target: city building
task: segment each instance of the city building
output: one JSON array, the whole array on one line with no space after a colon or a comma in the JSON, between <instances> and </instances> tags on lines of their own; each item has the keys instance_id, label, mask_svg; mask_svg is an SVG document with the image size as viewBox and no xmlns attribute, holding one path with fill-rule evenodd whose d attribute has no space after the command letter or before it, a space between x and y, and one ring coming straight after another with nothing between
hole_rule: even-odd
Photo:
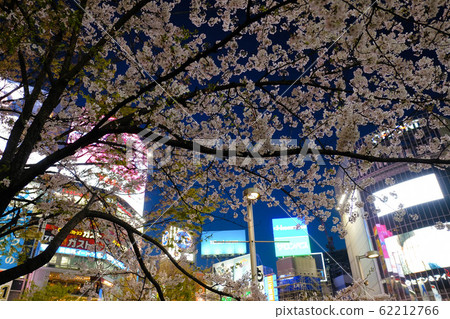
<instances>
[{"instance_id":1,"label":"city building","mask_svg":"<svg viewBox=\"0 0 450 319\"><path fill-rule=\"evenodd\" d=\"M74 175L83 180L83 186L87 185L103 196L112 209L113 214L139 229L144 225L143 214L145 182L136 187L136 191L118 189L117 179L136 182L140 175L136 174L127 175L120 171L117 165L111 164L104 168L96 168L91 166L87 170L82 164L103 163L107 156L93 147L88 147L75 154L77 165L71 170L59 169L57 174L67 177L73 184L61 189L54 189L50 192L44 191L45 187L40 187L45 180L39 179L31 183L18 195L19 199L28 201L51 202L61 201L64 208L64 200L68 200L73 204L78 202L79 208L86 204L90 195L81 193L81 187ZM113 278L91 278L80 273L82 263L86 267L103 266L107 269L123 269L124 265L112 253L98 251L99 246L106 246L101 234L94 231L75 230L67 237L49 263L34 272L12 281L1 287L2 294L0 299L15 300L33 284L41 288L48 284L57 283L78 287L85 282L94 281L100 290L101 284L108 285L112 283ZM13 233L0 239L0 270L9 269L18 265L20 258L29 258L35 256L45 249L59 227L43 222L39 226L25 230L29 233L42 234L41 240L25 238L19 233ZM1 102L1 107L12 111L1 117L0 125L0 152L5 148L11 129L11 122L15 121L22 109L21 101L24 95L24 89L16 82L0 78L0 93L7 92ZM0 226L5 224L20 213L24 204L12 202L5 215L0 220ZM33 164L43 159L43 155L33 151L26 164ZM134 135L126 135L123 140L131 140L135 143L139 143L138 137ZM71 132L67 140L74 140L81 135L77 132ZM24 217L18 220L18 225L23 225L31 220ZM41 103L37 101L33 109L34 115L40 109ZM33 218L39 219L39 214L34 214ZM31 204L29 209L34 209Z\"/></svg>"},{"instance_id":2,"label":"city building","mask_svg":"<svg viewBox=\"0 0 450 319\"><path fill-rule=\"evenodd\" d=\"M338 200L338 208L341 212L343 223L347 225L345 239L353 277L357 279L363 278L366 282L366 295L385 293L398 300L450 300L450 246L447 244L450 240L450 169L434 167L424 169L419 172L413 172L415 167L404 163L376 163L367 171L354 178L356 185L372 178L373 183L363 190L356 187L350 192L343 192ZM381 132L373 143L397 146L402 154L409 157L436 156L426 150L436 137L450 135L447 129L431 129L427 124L427 119L422 118L411 121L391 132ZM341 168L339 173L343 180L346 175ZM445 123L449 124L447 119L439 119Z\"/></svg>"},{"instance_id":3,"label":"city building","mask_svg":"<svg viewBox=\"0 0 450 319\"><path fill-rule=\"evenodd\" d=\"M94 230L73 229L62 243L53 257L47 264L33 272L11 282L8 286L7 300L15 300L32 287L43 288L49 285L59 284L70 287L72 296L79 296L81 300L88 298L80 290L83 285L90 282L95 284L97 292L101 299L101 287L106 286L112 286L118 277L109 274L118 270L125 270L126 266L120 260L124 250L118 242L110 243L104 238L103 234ZM33 257L45 250L58 231L58 227L49 223L40 225L40 229L33 230L43 233L40 240L25 240L11 235L11 244L15 246L28 257ZM142 225L143 220L121 197L108 197L114 201L110 203L116 207L115 215L135 226ZM11 268L18 264L18 255L13 257L13 262L8 262L9 254L4 253L2 266ZM85 269L101 269L102 276L90 276L85 273ZM83 196L69 189L62 189L60 196ZM110 251L111 245L117 246L115 252Z\"/></svg>"},{"instance_id":4,"label":"city building","mask_svg":"<svg viewBox=\"0 0 450 319\"><path fill-rule=\"evenodd\" d=\"M353 282L351 275L350 263L348 259L348 254L346 249L341 249L343 250L331 251L325 254L325 258L326 272L328 274L329 284L331 287L333 294L340 290L350 286Z\"/></svg>"},{"instance_id":5,"label":"city building","mask_svg":"<svg viewBox=\"0 0 450 319\"><path fill-rule=\"evenodd\" d=\"M311 255L306 255L302 256L285 257L277 260L277 284L279 300L285 301L292 300L301 300L307 297L322 295L324 286L321 281L326 282L326 279L323 278L323 272L320 272L315 258Z\"/></svg>"}]
</instances>

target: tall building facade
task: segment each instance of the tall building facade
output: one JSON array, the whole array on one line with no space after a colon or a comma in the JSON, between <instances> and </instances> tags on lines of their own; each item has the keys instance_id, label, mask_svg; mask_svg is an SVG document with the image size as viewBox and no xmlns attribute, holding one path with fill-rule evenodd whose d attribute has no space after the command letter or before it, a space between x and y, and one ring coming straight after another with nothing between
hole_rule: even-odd
<instances>
[{"instance_id":1,"label":"tall building facade","mask_svg":"<svg viewBox=\"0 0 450 319\"><path fill-rule=\"evenodd\" d=\"M285 301L292 300L301 300L309 296L317 296L323 294L323 286L321 282L322 277L317 268L316 259L310 255L306 255L302 256L285 257L277 260L277 278L278 276L277 284L279 300Z\"/></svg>"},{"instance_id":2,"label":"tall building facade","mask_svg":"<svg viewBox=\"0 0 450 319\"><path fill-rule=\"evenodd\" d=\"M118 279L124 277L110 274L117 272L126 272L126 265L121 261L127 248L123 247L119 244L120 239L112 243L101 233L95 230L94 224L91 229L79 228L72 230L62 243L48 263L33 272L12 281L5 288L5 300L16 300L33 287L40 289L57 284L70 288L70 296L82 300L92 299L81 290L84 285L91 283L96 291L96 299L102 298L102 287L112 287ZM21 258L30 258L38 255L45 250L59 230L57 226L47 223L42 223L38 228L29 230L42 234L41 238L29 240L13 235L8 239L18 252L12 255L4 251L0 251L0 268L5 267L11 268L19 264ZM126 201L117 196L109 196L110 204L115 207L114 215L137 227L143 224L144 220ZM54 196L81 196L84 195L70 189L62 189L60 193ZM99 269L98 274L94 276L87 274L86 269ZM118 249L111 250L114 245ZM136 280L131 278L127 280Z\"/></svg>"},{"instance_id":3,"label":"tall building facade","mask_svg":"<svg viewBox=\"0 0 450 319\"><path fill-rule=\"evenodd\" d=\"M65 188L57 188L47 191L46 187L41 187L42 179L38 178L23 189L17 197L30 203L26 208L30 213L23 211L24 204L14 200L0 218L0 228L20 215L17 225L23 225L29 222L32 218L38 219L42 216L30 210L35 210L33 202L50 202L62 200L69 200L72 204L76 203L81 206L87 204L86 200L91 195L81 193L80 189L87 185L101 195L111 209L112 214L139 229L144 226L143 212L145 183L146 179L138 179L147 171L139 166L132 173L120 170L119 166L110 161L110 165L100 165L97 169L95 163L104 164L110 154L104 154L91 145L74 154L77 162L73 169L58 169L58 173L53 172L50 174L65 176L72 183L67 183ZM17 298L33 283L40 287L57 282L76 287L86 282L92 281L96 283L108 285L112 279L100 278L93 279L89 276L83 275L80 271L81 263L88 267L96 265L104 266L105 269L119 269L125 266L119 261L120 257L106 252L102 253L98 251L98 245L103 240L100 233L75 230L66 239L48 264L32 273L16 279L5 285L0 286L0 300L12 300ZM25 232L42 234L41 240L24 238L23 234L16 232L0 238L0 271L12 268L20 264L21 260L35 256L45 249L57 230L55 225L46 224L44 217L37 228L29 227ZM12 129L12 125L17 119L22 109L24 90L20 83L0 78L0 92L2 96L0 104L3 110L0 120L0 157L5 148ZM28 159L27 164L31 165L43 159L44 155L34 151ZM122 142L134 141L134 147L141 148L137 135L125 135ZM137 185L135 190L117 187L123 179ZM78 132L71 132L68 136L68 141L75 140L82 135ZM37 101L34 106L32 111L35 115L41 106L41 102ZM61 204L62 209L66 208L65 204ZM82 164L88 164L88 170ZM61 131L69 128L60 127Z\"/></svg>"},{"instance_id":4,"label":"tall building facade","mask_svg":"<svg viewBox=\"0 0 450 319\"><path fill-rule=\"evenodd\" d=\"M450 300L450 219L450 169L440 167L431 167L415 172L415 167L404 163L376 163L368 171L361 173L354 179L357 184L362 183L369 178L373 181L370 186L360 189L356 187L353 191L340 195L338 209L343 210L342 219L347 226L345 239L351 267L354 278L364 278L366 282L366 293L375 295L381 293L389 294L398 300ZM427 122L422 119L418 119L400 127L395 132L397 138L394 142L390 137L392 132L380 133L377 143L384 145L394 144L407 157L437 156L427 151L427 145L431 144L436 137L449 136L449 131L445 129L431 129L420 124ZM366 258L365 253L373 250L378 251L379 257L372 259ZM441 158L450 155L444 151L440 154ZM341 169L341 177L345 179L345 172Z\"/></svg>"}]
</instances>

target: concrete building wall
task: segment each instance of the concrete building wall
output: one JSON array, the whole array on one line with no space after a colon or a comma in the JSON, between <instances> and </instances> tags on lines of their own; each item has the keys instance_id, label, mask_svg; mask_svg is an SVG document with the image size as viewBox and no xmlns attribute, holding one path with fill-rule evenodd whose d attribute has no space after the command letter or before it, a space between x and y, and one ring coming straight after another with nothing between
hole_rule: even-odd
<instances>
[{"instance_id":1,"label":"concrete building wall","mask_svg":"<svg viewBox=\"0 0 450 319\"><path fill-rule=\"evenodd\" d=\"M283 276L292 276L296 275L296 272L294 263L294 259L291 257L285 257L287 258L278 259L276 263L278 277Z\"/></svg>"},{"instance_id":2,"label":"concrete building wall","mask_svg":"<svg viewBox=\"0 0 450 319\"><path fill-rule=\"evenodd\" d=\"M310 276L314 277L318 276L318 273L315 259L311 256L297 256L293 257L287 257L277 260L277 270L278 276L283 276L281 275L290 276L299 275Z\"/></svg>"},{"instance_id":3,"label":"concrete building wall","mask_svg":"<svg viewBox=\"0 0 450 319\"><path fill-rule=\"evenodd\" d=\"M366 229L367 225L365 220L362 216L363 214L363 210L353 205L353 210L355 218L349 223L349 217L345 214L342 216L344 225L346 224L347 235L345 237L345 241L351 269L353 280L361 279L361 275L359 269L357 256L365 255L366 252L370 250L375 250L371 243ZM382 286L382 279L379 274L378 266L375 260L364 258L360 260L364 278L366 278L368 284L365 288L365 291L368 296L372 296L384 293ZM356 202L359 198L359 192L355 191L352 199L349 195L344 204L350 201Z\"/></svg>"},{"instance_id":4,"label":"concrete building wall","mask_svg":"<svg viewBox=\"0 0 450 319\"><path fill-rule=\"evenodd\" d=\"M294 263L297 274L301 275L310 276L318 276L318 273L315 259L311 256L296 256L298 257L294 257Z\"/></svg>"}]
</instances>

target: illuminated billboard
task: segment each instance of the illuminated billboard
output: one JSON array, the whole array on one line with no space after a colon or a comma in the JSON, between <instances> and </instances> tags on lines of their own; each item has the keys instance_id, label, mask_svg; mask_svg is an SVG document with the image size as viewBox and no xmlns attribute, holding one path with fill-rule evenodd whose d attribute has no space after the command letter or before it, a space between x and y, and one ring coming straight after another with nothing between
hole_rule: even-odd
<instances>
[{"instance_id":1,"label":"illuminated billboard","mask_svg":"<svg viewBox=\"0 0 450 319\"><path fill-rule=\"evenodd\" d=\"M144 144L136 134L121 134L120 137L114 137L114 143L125 145L130 145L140 151L136 152L127 153L126 165L122 165L120 156L106 151L102 145L93 144L78 150L74 156L78 165L74 168L81 179L88 185L110 191L125 201L128 205L134 209L139 216L143 216L145 197L145 189L147 170L146 162L142 159L146 157ZM80 132L72 132L68 138L69 142L73 143L84 135ZM110 164L106 166L91 165L89 164L104 163L106 162ZM62 173L70 176L70 172L62 170ZM85 168L84 164L88 165Z\"/></svg>"},{"instance_id":2,"label":"illuminated billboard","mask_svg":"<svg viewBox=\"0 0 450 319\"><path fill-rule=\"evenodd\" d=\"M378 211L377 216L383 216L396 211L401 208L406 208L425 203L436 200L443 199L444 197L435 174L427 175L412 179L383 189L374 193L375 198L374 205Z\"/></svg>"},{"instance_id":3,"label":"illuminated billboard","mask_svg":"<svg viewBox=\"0 0 450 319\"><path fill-rule=\"evenodd\" d=\"M279 299L278 295L277 280L277 275L273 274L264 277L264 281L265 293L267 297L268 301L278 301Z\"/></svg>"},{"instance_id":4,"label":"illuminated billboard","mask_svg":"<svg viewBox=\"0 0 450 319\"><path fill-rule=\"evenodd\" d=\"M109 261L112 264L116 266L121 269L126 269L125 265L121 262L117 260L110 255L106 253L97 251L98 252L84 250L82 249L78 249L66 247L59 247L55 253L62 254L70 255L74 256L87 257L105 260ZM48 244L40 244L40 248L39 248L41 252L48 248Z\"/></svg>"},{"instance_id":5,"label":"illuminated billboard","mask_svg":"<svg viewBox=\"0 0 450 319\"><path fill-rule=\"evenodd\" d=\"M208 231L202 232L201 253L202 256L208 256L231 255L241 255L247 253L246 236L245 230L228 230L226 231ZM238 241L236 242L229 242L231 241Z\"/></svg>"},{"instance_id":6,"label":"illuminated billboard","mask_svg":"<svg viewBox=\"0 0 450 319\"><path fill-rule=\"evenodd\" d=\"M132 147L135 152L129 152L127 147L127 161L126 166L113 164L122 162L119 155L114 155L114 152L106 152L103 143L89 145L84 148L77 151L74 155L76 163L70 170L63 168L59 172L72 178L74 172L88 185L105 189L109 191L114 189L114 193L125 201L141 216L143 216L145 197L145 187L147 172L147 154L144 143L142 142L137 134L125 134L121 134L120 140L114 140L116 143ZM22 108L22 101L24 97L24 89L20 83L4 79L0 77L0 93L3 102L7 103L9 108L13 111L21 112ZM17 120L18 116L15 112L10 112L9 115L2 115L2 120L0 123L0 154L4 151L12 128L9 122ZM32 152L27 161L27 165L36 164L45 158L45 156L36 152ZM84 134L80 132L70 132L67 142L72 143L79 139ZM43 104L37 100L33 108L33 114L37 114ZM109 163L109 165L90 165L96 163ZM34 88L30 86L30 91ZM108 136L110 139L114 136Z\"/></svg>"},{"instance_id":7,"label":"illuminated billboard","mask_svg":"<svg viewBox=\"0 0 450 319\"><path fill-rule=\"evenodd\" d=\"M389 237L384 239L389 256L389 261L394 272L407 275L413 273L417 273L440 268L445 268L450 266L450 239L450 232L445 229L440 230L432 226L430 226L409 232Z\"/></svg>"},{"instance_id":8,"label":"illuminated billboard","mask_svg":"<svg viewBox=\"0 0 450 319\"><path fill-rule=\"evenodd\" d=\"M275 244L275 253L276 257L297 256L311 254L311 250L307 227L307 225L302 221L296 218L280 218L278 219L273 219L272 221Z\"/></svg>"},{"instance_id":9,"label":"illuminated billboard","mask_svg":"<svg viewBox=\"0 0 450 319\"><path fill-rule=\"evenodd\" d=\"M19 258L23 248L24 243L24 239L16 237L13 233L7 235L0 238L0 269L9 269L17 266ZM12 216L6 213L13 210L13 208L9 206L5 209L6 217L0 218L0 227L4 227L8 223L11 221ZM17 221L17 225L22 225L29 221L29 217L22 217Z\"/></svg>"},{"instance_id":10,"label":"illuminated billboard","mask_svg":"<svg viewBox=\"0 0 450 319\"><path fill-rule=\"evenodd\" d=\"M220 276L224 276L229 275L233 281L237 281L242 279L246 276L251 277L251 267L250 254L243 255L216 263L212 265L214 272ZM263 265L257 266L258 278L258 285L261 292L264 292L265 287L264 284L264 280ZM216 287L219 290L223 290L224 287L220 284L217 284ZM231 300L230 298L225 300Z\"/></svg>"}]
</instances>

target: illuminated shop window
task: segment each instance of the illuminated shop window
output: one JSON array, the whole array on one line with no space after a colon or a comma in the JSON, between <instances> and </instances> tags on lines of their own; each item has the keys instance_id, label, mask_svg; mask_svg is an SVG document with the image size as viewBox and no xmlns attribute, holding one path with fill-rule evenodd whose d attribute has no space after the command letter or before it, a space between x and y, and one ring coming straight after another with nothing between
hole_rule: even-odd
<instances>
[{"instance_id":1,"label":"illuminated shop window","mask_svg":"<svg viewBox=\"0 0 450 319\"><path fill-rule=\"evenodd\" d=\"M61 260L60 265L61 268L68 268L70 264L70 259L69 257L61 256Z\"/></svg>"}]
</instances>

